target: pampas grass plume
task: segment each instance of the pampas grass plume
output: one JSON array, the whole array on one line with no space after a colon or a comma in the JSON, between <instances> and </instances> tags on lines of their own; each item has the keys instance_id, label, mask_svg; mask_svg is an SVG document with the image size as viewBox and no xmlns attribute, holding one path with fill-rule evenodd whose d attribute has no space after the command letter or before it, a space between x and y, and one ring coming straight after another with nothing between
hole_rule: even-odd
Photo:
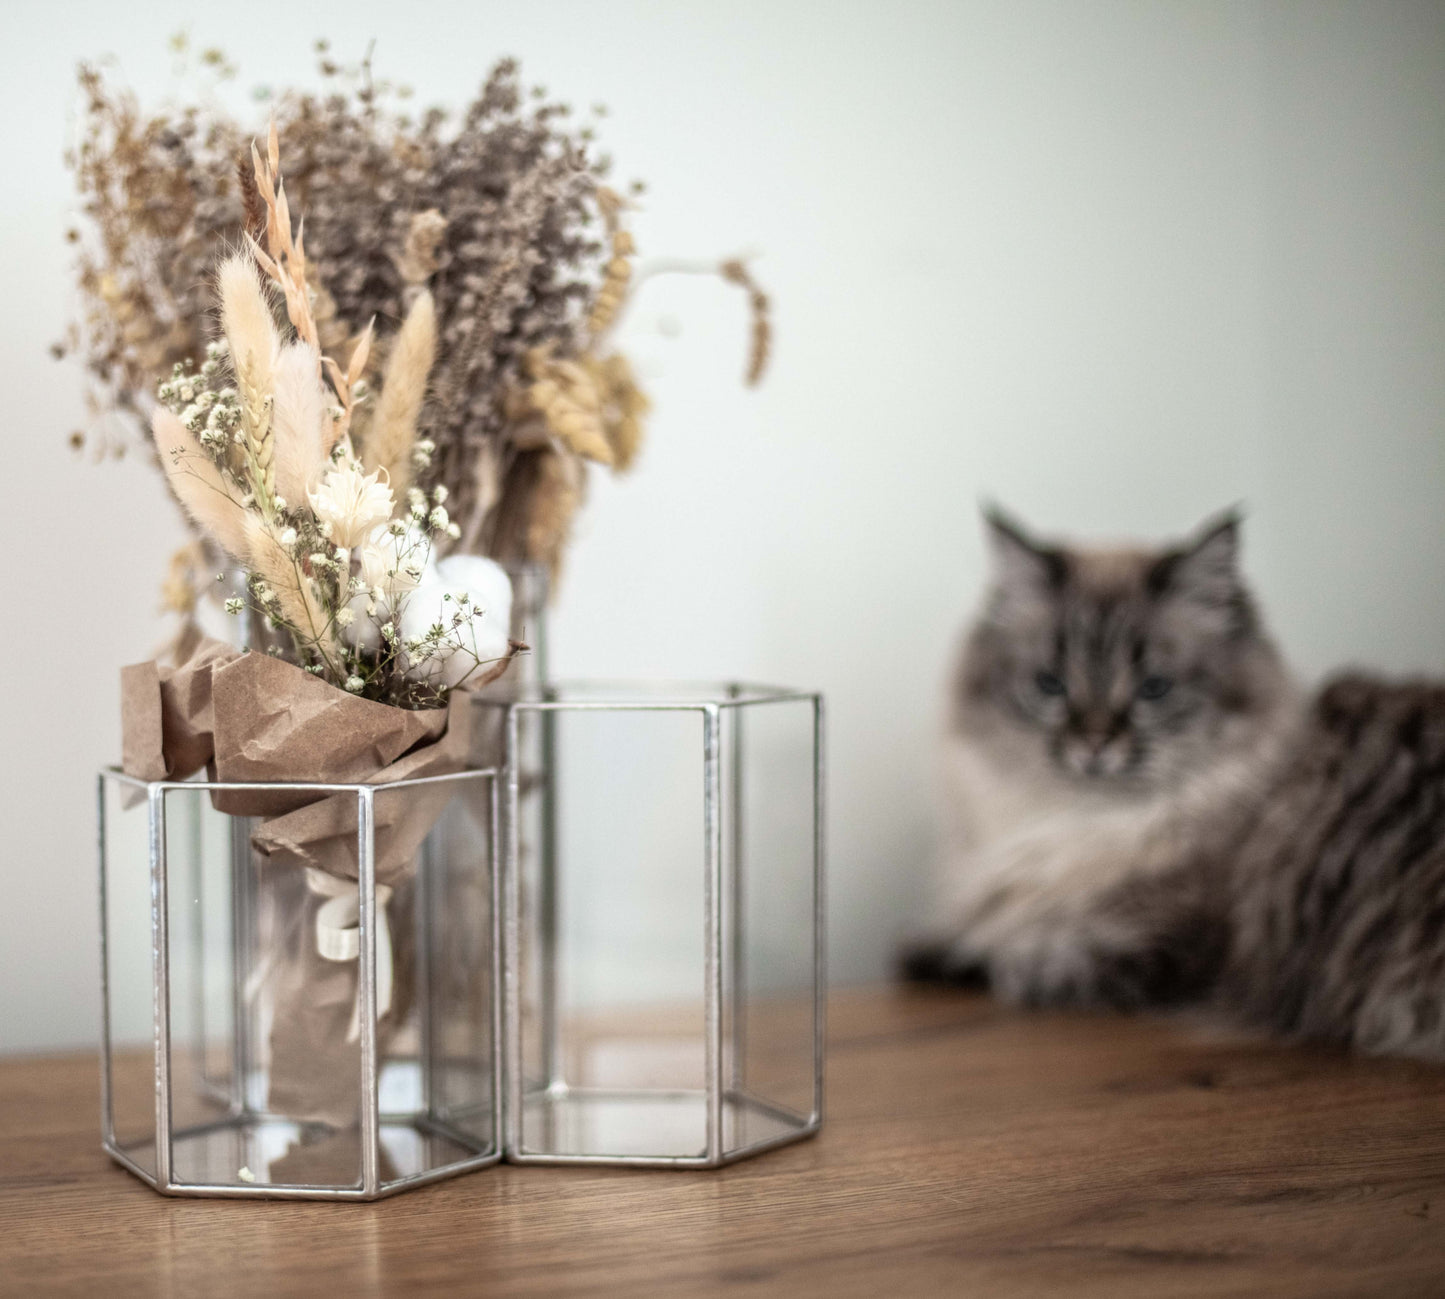
<instances>
[{"instance_id":1,"label":"pampas grass plume","mask_svg":"<svg viewBox=\"0 0 1445 1299\"><path fill-rule=\"evenodd\" d=\"M417 423L425 396L428 376L435 358L437 337L435 309L431 293L423 292L416 298L393 344L365 449L365 462L368 470L385 468L395 499L403 501L412 476L412 453L416 437Z\"/></svg>"},{"instance_id":2,"label":"pampas grass plume","mask_svg":"<svg viewBox=\"0 0 1445 1299\"><path fill-rule=\"evenodd\" d=\"M237 254L225 260L218 270L218 284L223 328L238 377L244 368L250 371L249 383L264 395L273 389L273 366L280 349L280 341L271 310L257 277L253 260L249 255Z\"/></svg>"},{"instance_id":3,"label":"pampas grass plume","mask_svg":"<svg viewBox=\"0 0 1445 1299\"><path fill-rule=\"evenodd\" d=\"M247 522L248 512L232 495L220 472L208 456L202 452L178 417L165 407L157 407L152 416L152 432L160 460L172 490L192 520L233 558L243 563L248 553Z\"/></svg>"},{"instance_id":4,"label":"pampas grass plume","mask_svg":"<svg viewBox=\"0 0 1445 1299\"><path fill-rule=\"evenodd\" d=\"M315 347L295 340L280 350L274 364L274 401L272 424L275 442L274 463L276 488L289 503L303 503L327 465L327 397L320 378L320 359Z\"/></svg>"}]
</instances>

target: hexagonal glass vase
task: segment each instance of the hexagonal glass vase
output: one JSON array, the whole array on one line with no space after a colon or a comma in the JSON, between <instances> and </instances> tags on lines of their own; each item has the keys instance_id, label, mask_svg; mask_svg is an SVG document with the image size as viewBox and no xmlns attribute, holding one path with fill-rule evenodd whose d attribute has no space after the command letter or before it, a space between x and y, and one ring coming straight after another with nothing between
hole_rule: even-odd
<instances>
[{"instance_id":1,"label":"hexagonal glass vase","mask_svg":"<svg viewBox=\"0 0 1445 1299\"><path fill-rule=\"evenodd\" d=\"M367 1200L491 1163L499 1158L500 1053L496 778L490 769L381 785L144 783L107 769L99 779L103 993L103 1120L105 1149L115 1160L164 1194ZM292 842L260 818L217 810L251 795L326 808L326 826Z\"/></svg>"},{"instance_id":2,"label":"hexagonal glass vase","mask_svg":"<svg viewBox=\"0 0 1445 1299\"><path fill-rule=\"evenodd\" d=\"M822 1111L822 701L818 695L763 686L631 684L546 684L481 707L504 709L504 1050L506 1082L506 1158L517 1163L606 1163L680 1167L714 1167L817 1132Z\"/></svg>"}]
</instances>

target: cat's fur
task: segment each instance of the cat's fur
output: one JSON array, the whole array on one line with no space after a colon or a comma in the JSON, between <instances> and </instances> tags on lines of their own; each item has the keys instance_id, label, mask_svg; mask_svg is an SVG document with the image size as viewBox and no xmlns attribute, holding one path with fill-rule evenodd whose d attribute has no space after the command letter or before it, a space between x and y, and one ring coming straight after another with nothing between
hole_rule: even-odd
<instances>
[{"instance_id":1,"label":"cat's fur","mask_svg":"<svg viewBox=\"0 0 1445 1299\"><path fill-rule=\"evenodd\" d=\"M1421 1055L1445 1053L1445 690L1344 679L1306 700L1266 633L1237 567L1238 519L1225 515L1182 544L1164 549L1076 549L1040 544L997 512L988 516L996 578L954 673L945 749L946 822L934 926L904 965L914 977L983 978L1001 995L1022 1002L1133 1006L1206 996L1279 1032Z\"/></svg>"}]
</instances>

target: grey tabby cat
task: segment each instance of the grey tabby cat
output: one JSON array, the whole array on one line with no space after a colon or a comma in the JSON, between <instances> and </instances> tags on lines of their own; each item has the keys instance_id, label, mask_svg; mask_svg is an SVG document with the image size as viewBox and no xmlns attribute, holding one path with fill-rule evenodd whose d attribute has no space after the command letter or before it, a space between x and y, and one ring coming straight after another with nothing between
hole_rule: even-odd
<instances>
[{"instance_id":1,"label":"grey tabby cat","mask_svg":"<svg viewBox=\"0 0 1445 1299\"><path fill-rule=\"evenodd\" d=\"M987 515L996 573L982 612L967 638L953 684L945 752L947 823L934 913L941 922L904 960L905 973L915 978L984 979L1001 995L1020 1002L1136 1006L1210 996L1239 1016L1285 1035L1331 1040L1371 1051L1445 1058L1445 688L1342 677L1311 698L1297 690L1237 569L1239 519L1223 515L1181 544L1161 549L1084 549L1042 544L995 510Z\"/></svg>"}]
</instances>

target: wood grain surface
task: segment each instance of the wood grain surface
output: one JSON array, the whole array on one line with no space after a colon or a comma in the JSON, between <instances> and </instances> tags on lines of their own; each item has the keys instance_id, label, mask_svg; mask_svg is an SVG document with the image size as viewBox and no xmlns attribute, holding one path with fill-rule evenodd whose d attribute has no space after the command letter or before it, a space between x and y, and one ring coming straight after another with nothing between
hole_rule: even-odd
<instances>
[{"instance_id":1,"label":"wood grain surface","mask_svg":"<svg viewBox=\"0 0 1445 1299\"><path fill-rule=\"evenodd\" d=\"M1178 1022L1010 1012L977 995L884 989L834 995L830 1008L828 1119L821 1137L717 1172L499 1167L371 1205L165 1200L110 1163L99 1150L97 1066L92 1056L0 1060L0 1294L103 1296L623 1295L628 1296L1194 1295L1445 1296L1445 1068L1273 1046Z\"/></svg>"}]
</instances>

